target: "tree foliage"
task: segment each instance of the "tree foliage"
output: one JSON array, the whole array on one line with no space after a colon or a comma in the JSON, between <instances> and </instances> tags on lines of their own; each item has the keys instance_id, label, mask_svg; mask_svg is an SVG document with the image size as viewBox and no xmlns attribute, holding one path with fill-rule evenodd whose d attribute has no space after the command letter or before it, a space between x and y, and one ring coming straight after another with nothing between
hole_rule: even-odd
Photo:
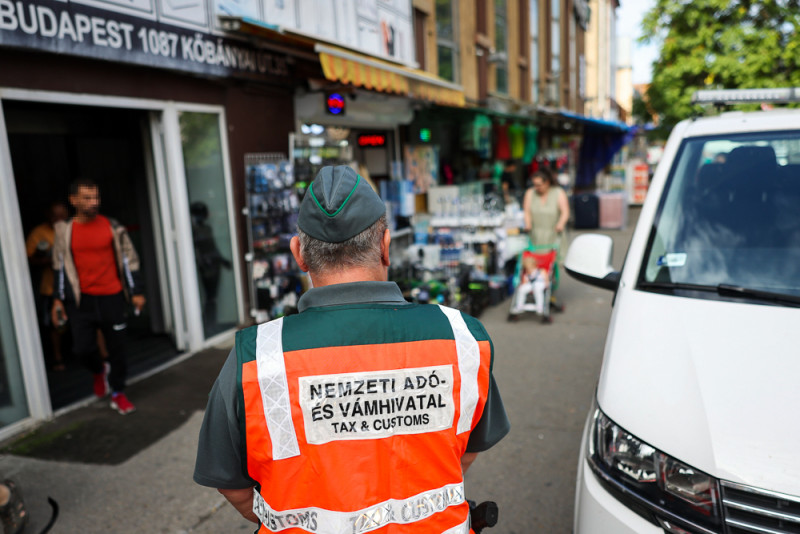
<instances>
[{"instance_id":1,"label":"tree foliage","mask_svg":"<svg viewBox=\"0 0 800 534\"><path fill-rule=\"evenodd\" d=\"M656 0L655 6L645 15L642 42L661 42L660 57L654 62L652 80L648 93L649 106L659 115L662 126L667 131L679 121L700 110L691 104L691 95L698 89L788 87L800 87L800 0Z\"/></svg>"}]
</instances>

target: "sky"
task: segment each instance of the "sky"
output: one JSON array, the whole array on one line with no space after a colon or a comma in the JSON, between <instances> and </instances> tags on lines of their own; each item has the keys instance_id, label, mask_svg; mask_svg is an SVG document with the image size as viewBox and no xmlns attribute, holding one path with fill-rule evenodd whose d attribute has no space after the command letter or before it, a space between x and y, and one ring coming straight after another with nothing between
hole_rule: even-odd
<instances>
[{"instance_id":1,"label":"sky","mask_svg":"<svg viewBox=\"0 0 800 534\"><path fill-rule=\"evenodd\" d=\"M641 24L644 15L648 9L654 5L654 0L620 0L620 6L617 10L617 31L618 39L626 38L631 40L631 51L633 70L633 83L649 83L651 79L651 64L657 58L658 52L654 45L645 45L635 41L642 35Z\"/></svg>"}]
</instances>

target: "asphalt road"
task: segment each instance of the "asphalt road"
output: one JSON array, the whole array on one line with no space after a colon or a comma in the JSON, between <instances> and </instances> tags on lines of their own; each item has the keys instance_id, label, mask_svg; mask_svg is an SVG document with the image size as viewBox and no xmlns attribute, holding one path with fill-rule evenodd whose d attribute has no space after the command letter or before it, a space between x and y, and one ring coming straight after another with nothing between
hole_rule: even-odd
<instances>
[{"instance_id":1,"label":"asphalt road","mask_svg":"<svg viewBox=\"0 0 800 534\"><path fill-rule=\"evenodd\" d=\"M567 534L572 532L575 481L581 434L598 378L611 310L612 292L586 285L564 275L557 296L567 305L564 313L555 315L553 324L543 325L532 315L515 323L506 322L509 301L486 311L481 318L495 344L494 372L512 425L511 433L491 450L480 455L466 477L467 497L475 501L494 500L499 504L499 523L485 534L527 534L532 533ZM596 231L614 238L614 268L621 267L638 211L631 211L627 229ZM582 232L572 231L572 237Z\"/></svg>"}]
</instances>

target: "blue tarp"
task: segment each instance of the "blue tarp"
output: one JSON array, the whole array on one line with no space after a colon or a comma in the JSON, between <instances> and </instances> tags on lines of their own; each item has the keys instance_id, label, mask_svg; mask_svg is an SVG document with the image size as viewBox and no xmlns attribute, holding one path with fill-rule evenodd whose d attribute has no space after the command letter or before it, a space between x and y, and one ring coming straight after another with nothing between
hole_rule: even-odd
<instances>
[{"instance_id":1,"label":"blue tarp","mask_svg":"<svg viewBox=\"0 0 800 534\"><path fill-rule=\"evenodd\" d=\"M584 188L593 186L598 172L611 162L615 154L632 139L636 131L636 127L630 127L623 123L619 122L590 118L569 112L560 112L564 117L576 120L583 124L583 137L580 149L575 184L576 188Z\"/></svg>"}]
</instances>

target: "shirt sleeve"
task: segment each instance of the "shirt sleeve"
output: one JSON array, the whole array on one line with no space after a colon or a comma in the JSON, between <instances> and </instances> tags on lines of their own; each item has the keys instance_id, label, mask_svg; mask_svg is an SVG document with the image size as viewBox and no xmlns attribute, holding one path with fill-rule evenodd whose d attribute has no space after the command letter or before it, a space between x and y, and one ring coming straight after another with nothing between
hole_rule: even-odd
<instances>
[{"instance_id":1,"label":"shirt sleeve","mask_svg":"<svg viewBox=\"0 0 800 534\"><path fill-rule=\"evenodd\" d=\"M501 440L510 430L510 424L500 394L493 376L490 376L490 382L488 395L481 418L471 433L468 442L466 451L472 453L482 452L488 450Z\"/></svg>"},{"instance_id":2,"label":"shirt sleeve","mask_svg":"<svg viewBox=\"0 0 800 534\"><path fill-rule=\"evenodd\" d=\"M41 238L40 234L39 227L35 227L29 235L26 240L26 252L29 259L36 252L37 246Z\"/></svg>"},{"instance_id":3,"label":"shirt sleeve","mask_svg":"<svg viewBox=\"0 0 800 534\"><path fill-rule=\"evenodd\" d=\"M240 428L237 412L237 387L236 383L237 367L235 347L228 356L211 390L199 437L198 448L193 479L199 485L222 489L244 489L252 487L256 484L245 471L242 453Z\"/></svg>"},{"instance_id":4,"label":"shirt sleeve","mask_svg":"<svg viewBox=\"0 0 800 534\"><path fill-rule=\"evenodd\" d=\"M510 425L499 390L492 373L494 361L494 347L488 335L482 325L477 320L473 319L467 323L474 335L479 338L488 339L491 347L491 356L489 386L487 398L481 417L469 436L466 452L475 453L486 451L492 447L510 432Z\"/></svg>"}]
</instances>

